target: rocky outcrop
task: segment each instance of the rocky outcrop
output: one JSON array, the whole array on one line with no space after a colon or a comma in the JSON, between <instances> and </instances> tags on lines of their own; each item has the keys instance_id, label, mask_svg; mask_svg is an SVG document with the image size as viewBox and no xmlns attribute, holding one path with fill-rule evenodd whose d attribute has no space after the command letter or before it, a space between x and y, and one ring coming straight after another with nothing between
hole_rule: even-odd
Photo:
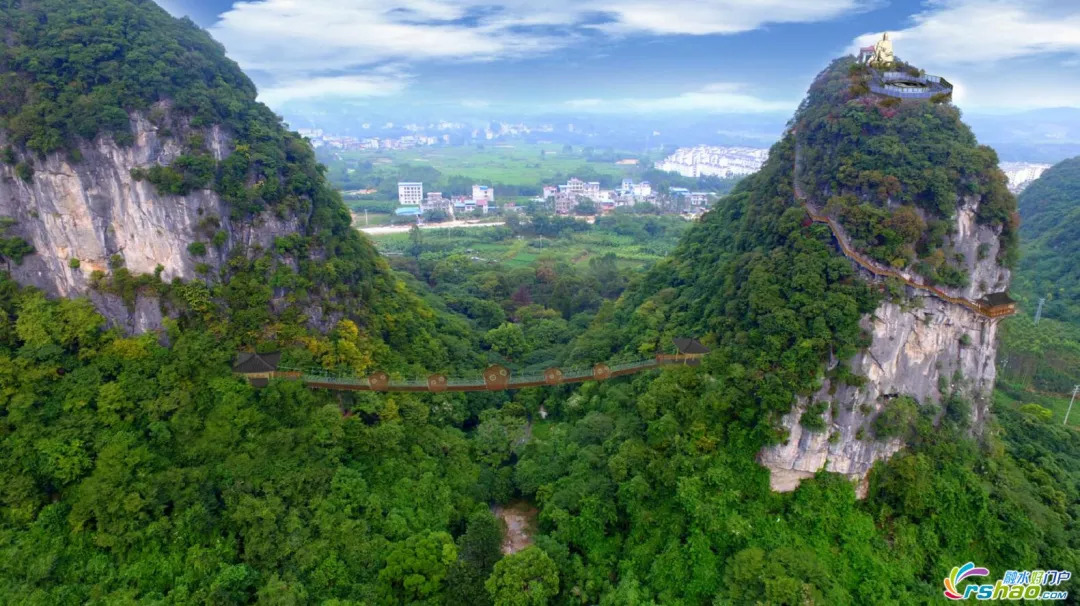
<instances>
[{"instance_id":1,"label":"rocky outcrop","mask_svg":"<svg viewBox=\"0 0 1080 606\"><path fill-rule=\"evenodd\" d=\"M844 474L858 483L858 493L865 494L865 476L876 461L886 459L903 447L902 439L876 440L870 425L895 396L910 396L924 406L939 403L946 394L956 392L973 402L973 426L979 429L984 421L995 376L996 322L967 308L935 297L925 290L908 287L904 303L885 302L861 322L864 330L872 336L872 344L849 361L852 372L866 378L864 386L833 385L828 378L813 397L801 399L780 423L789 432L787 441L761 450L759 461L770 470L773 490L792 491L802 480L821 470ZM997 262L1000 245L1000 230L976 222L979 198L973 196L959 201L956 227L947 244L954 259L972 278L966 289L943 289L950 295L974 301L990 293L1008 290L1011 273ZM826 431L810 432L800 424L801 416L811 402L827 402ZM898 272L918 284L925 283L922 277L910 272ZM874 275L856 265L865 278L872 279ZM845 237L840 227L838 237Z\"/></svg>"},{"instance_id":2,"label":"rocky outcrop","mask_svg":"<svg viewBox=\"0 0 1080 606\"><path fill-rule=\"evenodd\" d=\"M997 323L967 309L909 289L912 300L903 304L885 302L861 322L872 338L872 344L850 361L851 371L868 379L863 386L834 385L826 378L819 391L810 398L800 400L782 422L789 433L786 442L763 449L759 456L760 462L770 469L773 489L781 491L793 490L801 480L821 470L844 474L860 484L875 462L889 457L903 447L902 439L876 440L870 425L895 396L910 396L924 405L939 403L946 392L956 391L973 402L973 424L978 429L984 421L996 374L994 363ZM809 402L826 402L830 405L824 414L826 431L809 432L798 423Z\"/></svg>"},{"instance_id":3,"label":"rocky outcrop","mask_svg":"<svg viewBox=\"0 0 1080 606\"><path fill-rule=\"evenodd\" d=\"M969 196L964 198L958 208L955 233L947 238L948 247L953 255L955 264L966 272L970 279L969 285L964 289L953 289L957 295L974 301L988 294L1008 290L1012 272L996 263L1001 247L1001 229L977 222L979 197Z\"/></svg>"},{"instance_id":4,"label":"rocky outcrop","mask_svg":"<svg viewBox=\"0 0 1080 606\"><path fill-rule=\"evenodd\" d=\"M300 229L296 217L281 219L267 213L250 223L234 223L224 202L213 190L197 190L185 196L161 195L150 182L134 180L131 169L170 164L183 151L176 137L166 137L142 114L132 115L133 145L123 147L105 136L80 145L80 160L72 161L67 154L55 153L34 162L35 174L30 184L19 179L11 166L0 165L0 217L9 217L17 221L8 234L20 236L32 244L37 253L26 257L20 265L11 264L11 274L21 283L33 285L55 296L90 295L89 276L94 270L107 271L115 254L133 274L153 273L160 265L163 281L198 279L198 264L206 264L210 270L204 275L214 275L236 247L271 247L275 238ZM132 308L107 295L96 293L92 298L102 313L114 324L136 333L160 327L161 313L152 311L155 300L140 298ZM199 129L211 154L219 161L232 151L232 139L221 128ZM208 251L202 256L193 255L187 248L194 242L204 242ZM211 244L211 237L220 230L226 239L217 246ZM171 132L192 132L172 124ZM167 106L154 109L167 114Z\"/></svg>"}]
</instances>

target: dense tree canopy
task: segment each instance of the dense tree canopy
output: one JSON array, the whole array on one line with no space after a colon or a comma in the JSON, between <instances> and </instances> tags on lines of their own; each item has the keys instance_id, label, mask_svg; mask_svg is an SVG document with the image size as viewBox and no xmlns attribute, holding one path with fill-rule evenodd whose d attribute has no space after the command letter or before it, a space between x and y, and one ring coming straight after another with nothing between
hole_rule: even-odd
<instances>
[{"instance_id":1,"label":"dense tree canopy","mask_svg":"<svg viewBox=\"0 0 1080 606\"><path fill-rule=\"evenodd\" d=\"M952 252L946 242L959 207L972 198L980 201L977 220L1001 230L1001 261L1011 265L1016 257L1015 199L1008 191L993 148L979 145L968 127L960 119L960 110L946 102L885 100L859 87L868 69L849 58L837 60L817 77L792 123L801 150L799 172L805 193L835 216L849 231L856 246L882 262L899 267L913 266L926 277L950 286L963 286L967 278L950 264Z\"/></svg>"},{"instance_id":2,"label":"dense tree canopy","mask_svg":"<svg viewBox=\"0 0 1080 606\"><path fill-rule=\"evenodd\" d=\"M75 150L79 141L105 133L124 143L132 140L128 112L149 109L155 102L167 100L189 117L195 125L226 124L241 128L250 118L256 88L235 63L225 58L224 49L189 20L175 20L151 0L97 0L93 2L71 2L67 0L3 0L0 4L0 28L6 43L0 46L0 127L8 131L15 145L42 154L65 148Z\"/></svg>"},{"instance_id":3,"label":"dense tree canopy","mask_svg":"<svg viewBox=\"0 0 1080 606\"><path fill-rule=\"evenodd\" d=\"M220 276L168 285L127 272L120 257L93 284L129 300L136 291L153 292L180 314L162 333L128 337L108 328L86 299L53 301L0 276L0 603L303 604L814 604L926 603L940 598L940 580L953 565L972 560L993 569L1080 569L1080 442L1035 407L998 408L985 433L972 437L969 403L953 397L938 405L900 398L871 430L907 440L908 449L873 469L863 502L844 477L822 472L789 494L773 493L755 456L763 445L784 439L775 424L797 398L815 392L823 378L858 385L844 362L868 342L858 323L885 297L860 279L835 249L827 228L810 224L794 197L796 132L776 143L766 164L685 234L673 255L636 277L605 255L578 266L543 261L509 271L466 255L442 255L417 232L401 277L354 231L338 196L328 187L309 147L254 100L254 89L209 37L146 1L0 0L0 125L15 145L0 158L10 166L102 134L123 142L131 111L144 111L163 128L185 128L183 160L136 175L175 195L211 186L227 200L238 222L269 212L298 219L300 228L269 251L237 251ZM876 108L834 97L851 87L849 71L820 79L799 116L800 162L814 191L837 191L837 211L875 254L908 263L933 248L934 223L949 217L958 194L984 195L982 220L1008 231L1009 198L1000 196L991 152L978 148L946 104ZM676 367L602 383L480 394L327 393L284 379L257 390L228 371L237 347L283 348L287 363L362 373L378 365L396 374L513 361L525 366L553 359L583 363L669 352L673 337L700 336L714 351L697 367ZM503 557L501 525L489 506L525 498L539 509L530 547ZM663 220L615 217L596 228L646 238L677 229ZM212 122L231 129L236 147L222 162L211 161L198 132ZM573 220L538 216L515 235L561 237L583 229ZM313 305L323 313L325 334L306 328ZM13 263L24 250L8 241L0 253ZM209 233L190 253L204 253L216 235ZM819 406L804 423L821 423Z\"/></svg>"},{"instance_id":4,"label":"dense tree canopy","mask_svg":"<svg viewBox=\"0 0 1080 606\"><path fill-rule=\"evenodd\" d=\"M86 301L47 301L39 293L17 290L9 280L0 280L0 485L0 601L49 604L95 602L250 603L266 594L301 602L375 603L387 595L403 601L441 595L459 552L450 535L480 503L473 495L478 476L467 437L432 414L431 404L409 397L335 397L286 382L256 391L228 373L233 350L204 331L176 331L171 348L162 348L151 335L129 338L100 330L104 322ZM488 538L464 543L461 551L479 571L481 587L492 564ZM469 521L469 538L484 521Z\"/></svg>"}]
</instances>

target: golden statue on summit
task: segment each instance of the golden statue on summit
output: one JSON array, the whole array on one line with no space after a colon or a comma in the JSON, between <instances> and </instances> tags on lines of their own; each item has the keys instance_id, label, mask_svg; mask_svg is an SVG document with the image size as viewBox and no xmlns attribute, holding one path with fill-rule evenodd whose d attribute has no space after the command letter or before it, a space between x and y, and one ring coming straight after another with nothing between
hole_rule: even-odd
<instances>
[{"instance_id":1,"label":"golden statue on summit","mask_svg":"<svg viewBox=\"0 0 1080 606\"><path fill-rule=\"evenodd\" d=\"M891 66L895 61L892 43L886 31L881 39L872 46L864 47L860 48L859 58L861 62L867 64L875 66Z\"/></svg>"},{"instance_id":2,"label":"golden statue on summit","mask_svg":"<svg viewBox=\"0 0 1080 606\"><path fill-rule=\"evenodd\" d=\"M874 45L874 55L872 62L884 65L890 64L894 62L894 56L892 42L889 38L888 33L885 32L882 39Z\"/></svg>"}]
</instances>

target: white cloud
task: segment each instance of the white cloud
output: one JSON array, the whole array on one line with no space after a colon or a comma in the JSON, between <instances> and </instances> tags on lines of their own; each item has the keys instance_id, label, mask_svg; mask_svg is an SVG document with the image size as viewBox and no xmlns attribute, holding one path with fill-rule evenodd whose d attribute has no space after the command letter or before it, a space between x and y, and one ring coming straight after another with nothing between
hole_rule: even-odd
<instances>
[{"instance_id":1,"label":"white cloud","mask_svg":"<svg viewBox=\"0 0 1080 606\"><path fill-rule=\"evenodd\" d=\"M913 26L889 34L895 44L897 54L916 63L928 63L944 65L974 64L999 61L1049 53L1080 53L1080 4L1073 2L1020 2L1000 0L941 0L928 3L928 9L913 16ZM881 33L870 33L857 38L851 48L874 43Z\"/></svg>"},{"instance_id":2,"label":"white cloud","mask_svg":"<svg viewBox=\"0 0 1080 606\"><path fill-rule=\"evenodd\" d=\"M267 99L305 95L304 80L311 79L317 85L310 88L305 96L316 97L324 89L336 91L352 86L364 91L364 84L337 78L315 78L319 73L366 71L366 66L437 61L478 61L536 56L579 43L590 36L620 36L642 34L728 34L752 30L770 23L821 21L864 8L878 0L672 0L507 0L484 3L473 0L396 0L391 5L382 0L247 0L236 3L209 29L243 68L273 73L287 84L275 86L265 95Z\"/></svg>"},{"instance_id":3,"label":"white cloud","mask_svg":"<svg viewBox=\"0 0 1080 606\"><path fill-rule=\"evenodd\" d=\"M332 77L320 77L289 80L261 89L259 99L270 105L278 105L294 99L328 97L377 97L394 95L404 90L408 77L394 74L365 73Z\"/></svg>"},{"instance_id":4,"label":"white cloud","mask_svg":"<svg viewBox=\"0 0 1080 606\"><path fill-rule=\"evenodd\" d=\"M1066 66L1080 58L1080 3L1049 0L1020 2L1000 0L928 0L923 11L912 16L910 27L890 32L897 56L931 72L945 76L956 86L954 97L960 107L981 110L1006 109L1010 110L1080 105L1080 74ZM869 33L856 38L849 49L853 52L860 46L868 45L880 38L880 33Z\"/></svg>"},{"instance_id":5,"label":"white cloud","mask_svg":"<svg viewBox=\"0 0 1080 606\"><path fill-rule=\"evenodd\" d=\"M753 30L770 23L792 23L825 21L844 14L861 10L875 4L864 0L716 0L704 2L700 0L613 0L608 2L601 1L592 3L595 10L607 11L617 16L617 20L606 28L611 30L632 33L676 34L731 34Z\"/></svg>"},{"instance_id":6,"label":"white cloud","mask_svg":"<svg viewBox=\"0 0 1080 606\"><path fill-rule=\"evenodd\" d=\"M581 111L622 113L627 112L647 113L693 111L715 113L744 113L791 112L797 107L798 101L783 101L765 100L746 91L745 86L735 83L712 83L698 90L686 92L674 96L651 98L622 98L612 99L584 98L566 102L567 108Z\"/></svg>"},{"instance_id":7,"label":"white cloud","mask_svg":"<svg viewBox=\"0 0 1080 606\"><path fill-rule=\"evenodd\" d=\"M246 68L266 69L292 65L330 69L389 60L418 59L487 59L530 55L569 45L581 40L574 32L585 29L624 34L729 34L752 30L769 23L811 22L829 19L866 7L870 0L713 0L550 0L540 3L529 0L514 0L485 4L470 0L396 0L393 6L379 0L266 0L237 2L210 30L229 48L231 54ZM590 26L597 15L605 15L609 22Z\"/></svg>"}]
</instances>

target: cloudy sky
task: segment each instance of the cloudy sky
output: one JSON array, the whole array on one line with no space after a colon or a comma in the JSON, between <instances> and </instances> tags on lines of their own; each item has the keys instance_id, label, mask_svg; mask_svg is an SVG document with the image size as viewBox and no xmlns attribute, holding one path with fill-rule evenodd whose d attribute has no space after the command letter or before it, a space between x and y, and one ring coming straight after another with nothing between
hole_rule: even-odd
<instances>
[{"instance_id":1,"label":"cloudy sky","mask_svg":"<svg viewBox=\"0 0 1080 606\"><path fill-rule=\"evenodd\" d=\"M341 99L374 107L457 107L529 112L567 110L617 114L671 112L723 113L792 112L812 78L829 60L890 31L898 56L955 82L960 107L984 113L1080 106L1080 0L1064 0L570 0L156 0L174 15L187 15L210 32L259 85L263 100L275 108L290 102Z\"/></svg>"}]
</instances>

